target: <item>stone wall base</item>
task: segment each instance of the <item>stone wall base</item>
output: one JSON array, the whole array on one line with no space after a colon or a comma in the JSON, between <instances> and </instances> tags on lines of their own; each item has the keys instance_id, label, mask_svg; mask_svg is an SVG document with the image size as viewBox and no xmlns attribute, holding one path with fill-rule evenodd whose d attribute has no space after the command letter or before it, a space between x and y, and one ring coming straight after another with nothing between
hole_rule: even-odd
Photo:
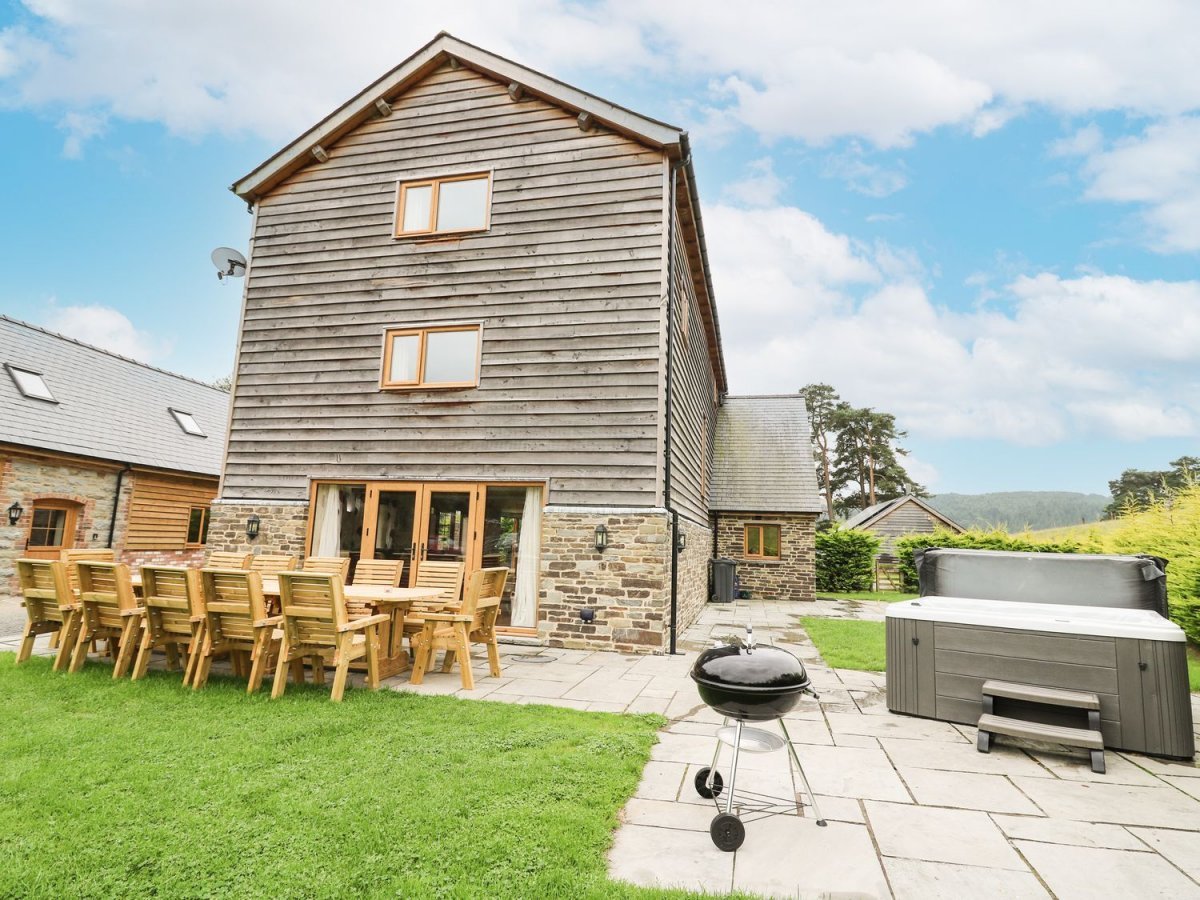
<instances>
[{"instance_id":1,"label":"stone wall base","mask_svg":"<svg viewBox=\"0 0 1200 900\"><path fill-rule=\"evenodd\" d=\"M207 550L216 551L287 554L302 557L305 551L308 525L308 503L304 501L234 500L217 499L211 508ZM260 519L259 533L255 541L246 537L246 523L252 513Z\"/></svg>"},{"instance_id":2,"label":"stone wall base","mask_svg":"<svg viewBox=\"0 0 1200 900\"><path fill-rule=\"evenodd\" d=\"M782 514L720 512L716 516L718 543L718 556L736 560L740 589L750 591L752 597L772 600L815 601L815 527L817 515L813 513ZM748 523L779 524L781 534L780 560L760 560L746 559L744 549L744 526Z\"/></svg>"}]
</instances>

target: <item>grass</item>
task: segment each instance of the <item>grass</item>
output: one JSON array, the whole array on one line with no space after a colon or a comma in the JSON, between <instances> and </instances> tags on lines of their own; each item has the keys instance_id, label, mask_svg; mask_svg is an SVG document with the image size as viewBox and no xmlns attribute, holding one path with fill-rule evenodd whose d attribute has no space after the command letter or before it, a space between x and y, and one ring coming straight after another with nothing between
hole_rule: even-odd
<instances>
[{"instance_id":1,"label":"grass","mask_svg":"<svg viewBox=\"0 0 1200 900\"><path fill-rule=\"evenodd\" d=\"M818 591L816 595L817 599L834 600L846 600L869 601L896 602L918 598L919 594L896 591L888 591L845 592L826 592Z\"/></svg>"},{"instance_id":2,"label":"grass","mask_svg":"<svg viewBox=\"0 0 1200 900\"><path fill-rule=\"evenodd\" d=\"M805 617L799 620L825 661L830 667L871 671L884 671L886 666L886 648L885 623L859 620L837 619L818 617Z\"/></svg>"},{"instance_id":3,"label":"grass","mask_svg":"<svg viewBox=\"0 0 1200 900\"><path fill-rule=\"evenodd\" d=\"M1187 661L1190 687L1190 691L1195 692L1200 691L1200 649L1193 644L1189 643L1187 650Z\"/></svg>"},{"instance_id":4,"label":"grass","mask_svg":"<svg viewBox=\"0 0 1200 900\"><path fill-rule=\"evenodd\" d=\"M12 653L0 658L0 896L393 896L415 897L674 896L607 881L605 858L619 810L635 788L662 721L658 716L626 716L351 689L342 705L329 702L327 689L290 687L282 700L245 696L243 685L217 678L198 694L181 688L178 674L154 673L139 683L111 681L109 668L91 664L79 675L58 675L39 657L17 668Z\"/></svg>"}]
</instances>

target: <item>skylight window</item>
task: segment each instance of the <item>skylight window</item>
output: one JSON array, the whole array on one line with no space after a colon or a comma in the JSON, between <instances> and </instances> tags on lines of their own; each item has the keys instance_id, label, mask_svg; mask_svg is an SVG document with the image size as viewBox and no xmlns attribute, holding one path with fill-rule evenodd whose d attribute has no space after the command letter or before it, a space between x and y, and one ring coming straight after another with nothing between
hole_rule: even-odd
<instances>
[{"instance_id":1,"label":"skylight window","mask_svg":"<svg viewBox=\"0 0 1200 900\"><path fill-rule=\"evenodd\" d=\"M58 402L50 390L42 375L33 371L5 364L5 368L9 373L21 394L26 397L54 403Z\"/></svg>"},{"instance_id":2,"label":"skylight window","mask_svg":"<svg viewBox=\"0 0 1200 900\"><path fill-rule=\"evenodd\" d=\"M190 435L205 437L207 436L195 419L190 413L170 408L171 413L183 431Z\"/></svg>"}]
</instances>

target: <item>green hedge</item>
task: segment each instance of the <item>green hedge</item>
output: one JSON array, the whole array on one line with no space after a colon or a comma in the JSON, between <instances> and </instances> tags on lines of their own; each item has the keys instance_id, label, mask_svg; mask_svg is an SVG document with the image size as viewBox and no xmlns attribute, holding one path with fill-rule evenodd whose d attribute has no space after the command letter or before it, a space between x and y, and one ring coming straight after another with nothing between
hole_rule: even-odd
<instances>
[{"instance_id":1,"label":"green hedge","mask_svg":"<svg viewBox=\"0 0 1200 900\"><path fill-rule=\"evenodd\" d=\"M833 528L816 534L816 587L817 591L840 592L868 591L872 589L874 582L874 558L880 547L880 539L868 532Z\"/></svg>"},{"instance_id":2,"label":"green hedge","mask_svg":"<svg viewBox=\"0 0 1200 900\"><path fill-rule=\"evenodd\" d=\"M914 555L916 551L932 547L1034 552L1077 553L1103 552L1103 548L1091 540L1077 540L1037 541L1026 535L1014 535L998 530L969 530L960 534L946 529L939 529L929 534L915 534L898 538L895 543L904 590L918 591L918 577L914 562Z\"/></svg>"}]
</instances>

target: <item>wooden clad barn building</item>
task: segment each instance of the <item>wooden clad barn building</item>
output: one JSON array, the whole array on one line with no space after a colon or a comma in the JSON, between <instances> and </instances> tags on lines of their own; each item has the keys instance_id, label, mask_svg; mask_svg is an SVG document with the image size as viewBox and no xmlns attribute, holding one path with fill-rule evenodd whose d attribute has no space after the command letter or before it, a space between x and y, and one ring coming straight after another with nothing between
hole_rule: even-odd
<instances>
[{"instance_id":1,"label":"wooden clad barn building","mask_svg":"<svg viewBox=\"0 0 1200 900\"><path fill-rule=\"evenodd\" d=\"M871 532L881 539L879 559L886 562L895 561L895 540L905 535L931 533L940 527L959 533L965 531L963 527L918 497L906 495L870 506L851 517L844 523L843 527Z\"/></svg>"},{"instance_id":2,"label":"wooden clad barn building","mask_svg":"<svg viewBox=\"0 0 1200 900\"><path fill-rule=\"evenodd\" d=\"M409 582L426 560L462 560L469 568L500 564L514 570L501 621L511 633L565 646L665 650L705 603L713 534L710 506L715 421L727 386L701 216L686 134L443 33L232 186L254 211L227 455L212 530L213 546L403 560ZM252 515L261 532L254 542L245 535Z\"/></svg>"},{"instance_id":3,"label":"wooden clad barn building","mask_svg":"<svg viewBox=\"0 0 1200 900\"><path fill-rule=\"evenodd\" d=\"M211 502L215 496L228 416L228 394L204 384L157 369L7 317L0 316L0 519L0 589L13 587L13 560L24 556L57 558L62 548L111 546L124 561L199 562L203 556Z\"/></svg>"}]
</instances>

